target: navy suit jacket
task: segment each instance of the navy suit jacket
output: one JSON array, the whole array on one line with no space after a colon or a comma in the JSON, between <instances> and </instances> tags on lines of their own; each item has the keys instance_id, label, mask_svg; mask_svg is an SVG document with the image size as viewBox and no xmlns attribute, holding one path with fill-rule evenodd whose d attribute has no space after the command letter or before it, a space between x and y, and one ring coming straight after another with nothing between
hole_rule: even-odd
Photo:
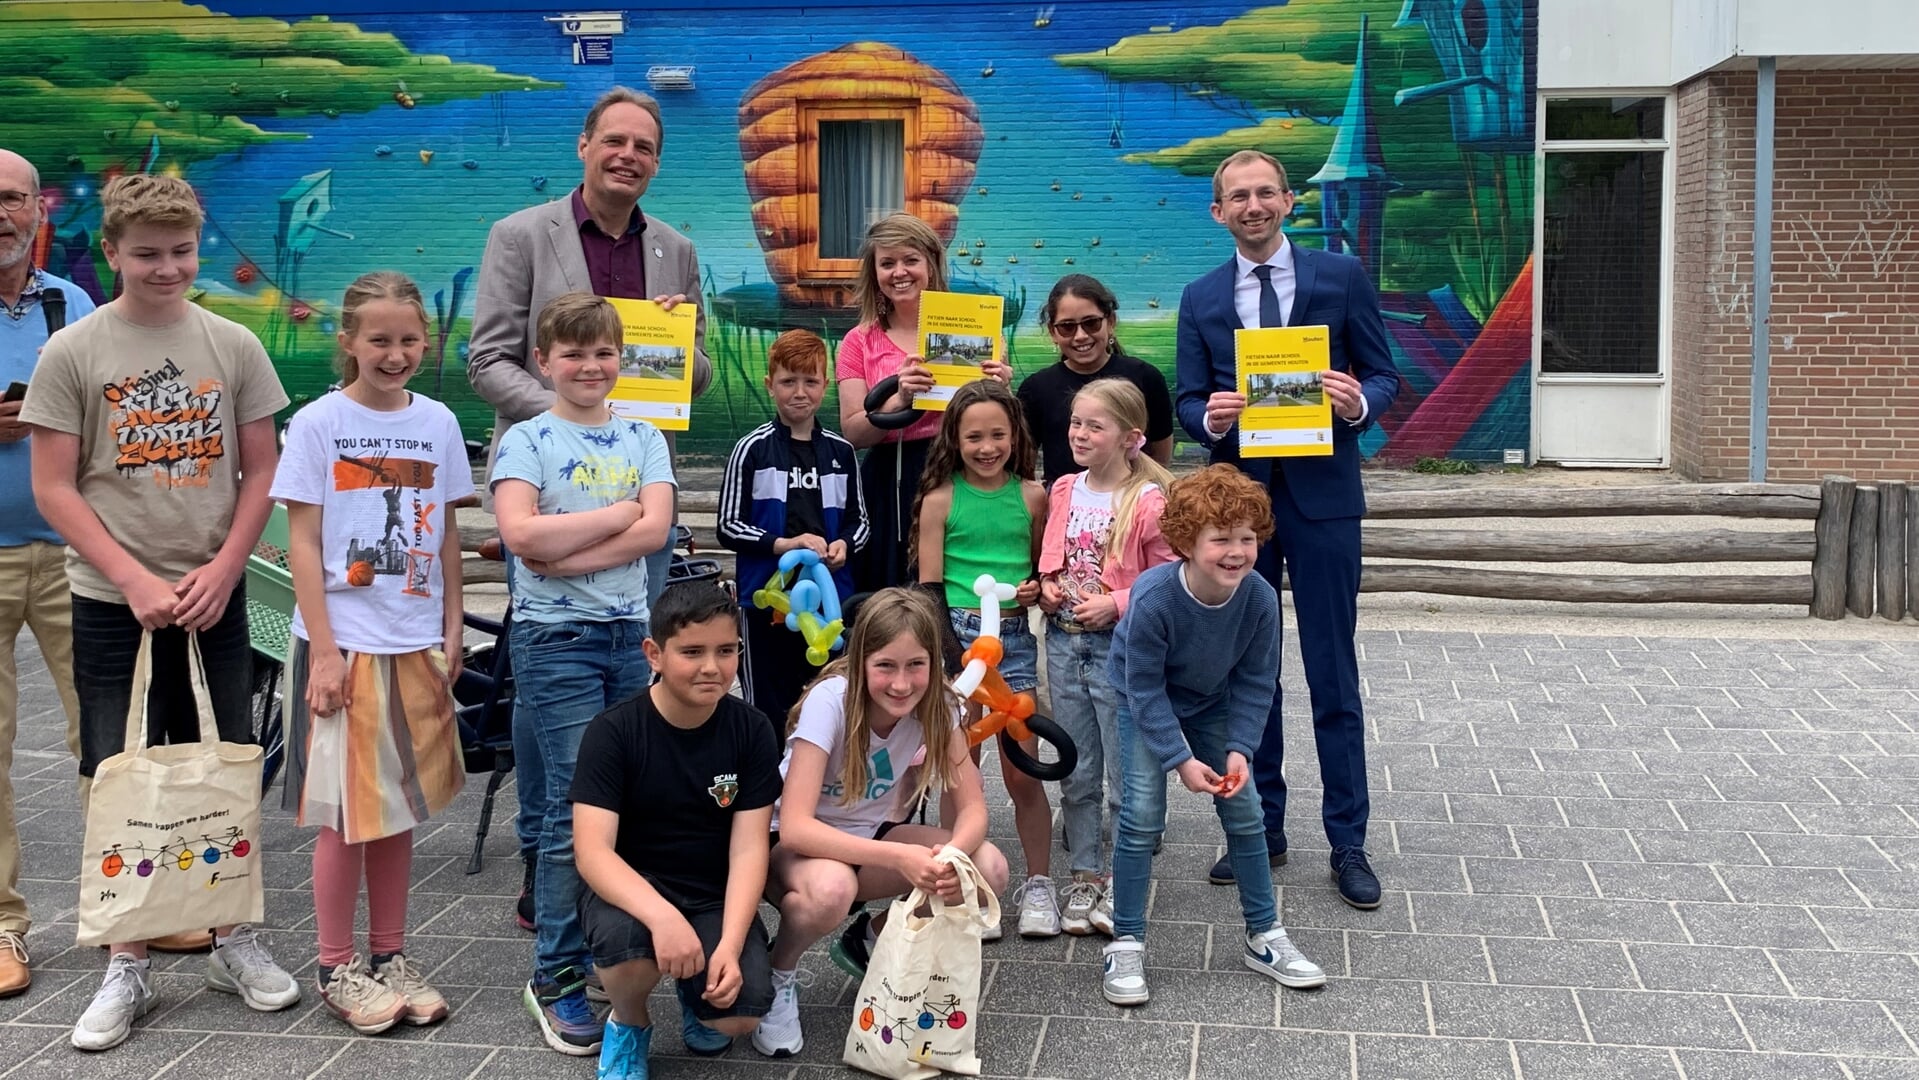
<instances>
[{"instance_id":1,"label":"navy suit jacket","mask_svg":"<svg viewBox=\"0 0 1919 1080\"><path fill-rule=\"evenodd\" d=\"M1242 327L1234 305L1235 258L1188 285L1181 296L1177 322L1176 411L1183 429L1211 451L1210 462L1233 464L1262 484L1270 484L1272 467L1282 468L1286 487L1301 515L1310 521L1362 516L1365 512L1358 434L1389 410L1401 386L1386 340L1375 289L1358 259L1348 255L1292 246L1296 290L1287 326L1328 326L1331 368L1347 372L1359 381L1368 406L1365 424L1355 426L1335 415L1332 423L1334 452L1331 456L1240 459L1237 424L1216 442L1205 429L1205 405L1210 394L1236 388L1234 331Z\"/></svg>"}]
</instances>

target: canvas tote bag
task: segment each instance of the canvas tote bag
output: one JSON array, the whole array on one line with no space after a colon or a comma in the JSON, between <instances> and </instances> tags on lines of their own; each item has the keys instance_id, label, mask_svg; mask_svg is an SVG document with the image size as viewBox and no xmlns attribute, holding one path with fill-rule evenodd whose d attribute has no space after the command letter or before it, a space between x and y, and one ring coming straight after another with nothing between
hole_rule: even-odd
<instances>
[{"instance_id":1,"label":"canvas tote bag","mask_svg":"<svg viewBox=\"0 0 1919 1080\"><path fill-rule=\"evenodd\" d=\"M260 781L263 751L259 746L212 741L148 747L148 695L152 679L152 632L143 632L136 663L123 751L101 762L94 777L86 819L76 941L83 946L142 941L190 930L261 921L264 913L264 891L260 863ZM189 634L187 654L201 740L218 737L196 634Z\"/></svg>"},{"instance_id":2,"label":"canvas tote bag","mask_svg":"<svg viewBox=\"0 0 1919 1080\"><path fill-rule=\"evenodd\" d=\"M873 1074L898 1080L933 1080L943 1072L977 1076L982 1066L974 1047L982 981L981 946L983 928L1000 920L1000 905L992 889L965 853L948 844L935 857L957 869L964 903L954 906L917 889L891 905L889 917L877 940L855 1004L855 1015L844 1044L843 1063ZM931 911L926 917L914 914L924 905Z\"/></svg>"}]
</instances>

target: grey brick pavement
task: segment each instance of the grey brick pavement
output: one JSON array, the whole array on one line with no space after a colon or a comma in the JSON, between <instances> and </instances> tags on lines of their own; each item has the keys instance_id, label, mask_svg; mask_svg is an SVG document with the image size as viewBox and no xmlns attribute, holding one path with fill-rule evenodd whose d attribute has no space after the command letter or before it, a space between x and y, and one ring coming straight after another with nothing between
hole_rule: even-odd
<instances>
[{"instance_id":1,"label":"grey brick pavement","mask_svg":"<svg viewBox=\"0 0 1919 1080\"><path fill-rule=\"evenodd\" d=\"M1219 837L1204 804L1180 792L1153 898L1151 1005L1122 1013L1098 997L1095 939L990 944L981 1047L990 1076L1407 1078L1767 1078L1919 1078L1919 642L1613 638L1399 631L1362 633L1374 806L1371 847L1388 892L1377 913L1348 910L1330 890L1309 768L1298 769L1290 864L1275 872L1288 927L1334 978L1321 992L1286 992L1237 965L1234 894L1203 883ZM281 1014L252 1014L202 986L198 957L159 959L160 1006L122 1049L88 1058L66 1046L67 1030L97 982L102 956L72 947L78 815L58 707L43 668L28 655L15 769L38 983L27 997L0 1003L0 1077L163 1076L588 1077L591 1064L541 1050L515 992L530 959L530 940L509 919L518 877L508 800L478 876L461 873L478 806L477 786L417 844L410 947L455 1004L445 1026L354 1038L309 1002ZM797 1061L767 1063L742 1044L715 1062L681 1057L672 1005L662 1001L658 1077L819 1077L850 1074L835 1065L854 986L816 952L804 1008L810 1043ZM272 940L287 965L310 977L314 942L304 857L311 838L275 810L266 829ZM1303 697L1287 704L1293 746L1311 745ZM1010 813L999 796L993 832L1012 850Z\"/></svg>"}]
</instances>

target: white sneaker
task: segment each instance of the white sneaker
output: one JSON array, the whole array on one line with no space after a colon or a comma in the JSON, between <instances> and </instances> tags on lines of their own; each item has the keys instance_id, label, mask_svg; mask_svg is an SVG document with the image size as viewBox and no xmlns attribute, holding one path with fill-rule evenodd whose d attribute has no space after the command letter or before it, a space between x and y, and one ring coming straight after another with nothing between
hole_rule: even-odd
<instances>
[{"instance_id":1,"label":"white sneaker","mask_svg":"<svg viewBox=\"0 0 1919 1080\"><path fill-rule=\"evenodd\" d=\"M773 999L768 1011L751 1034L752 1046L762 1055L774 1058L790 1057L800 1052L804 1044L797 995L801 985L801 971L797 970L783 972L775 969L771 973Z\"/></svg>"},{"instance_id":2,"label":"white sneaker","mask_svg":"<svg viewBox=\"0 0 1919 1080\"><path fill-rule=\"evenodd\" d=\"M224 945L218 945L208 954L207 985L214 990L237 994L249 1008L264 1012L283 1010L297 1003L301 995L297 982L277 964L251 925L238 925Z\"/></svg>"},{"instance_id":3,"label":"white sneaker","mask_svg":"<svg viewBox=\"0 0 1919 1080\"><path fill-rule=\"evenodd\" d=\"M1013 899L1020 909L1019 932L1022 937L1041 938L1058 936L1061 931L1061 920L1058 896L1052 878L1042 875L1032 875L1015 893Z\"/></svg>"},{"instance_id":4,"label":"white sneaker","mask_svg":"<svg viewBox=\"0 0 1919 1080\"><path fill-rule=\"evenodd\" d=\"M1090 915L1090 921L1094 930L1110 938L1114 935L1113 897L1110 876L1102 878L1100 882L1101 890L1099 900Z\"/></svg>"},{"instance_id":5,"label":"white sneaker","mask_svg":"<svg viewBox=\"0 0 1919 1080\"><path fill-rule=\"evenodd\" d=\"M1092 914L1104 895L1097 877L1083 878L1076 877L1060 891L1061 906L1060 927L1063 932L1077 936L1086 936L1094 932Z\"/></svg>"},{"instance_id":6,"label":"white sneaker","mask_svg":"<svg viewBox=\"0 0 1919 1080\"><path fill-rule=\"evenodd\" d=\"M1143 942L1129 936L1120 938L1102 948L1103 973L1102 978L1102 994L1113 1005L1126 1006L1145 1004L1150 997L1145 974Z\"/></svg>"},{"instance_id":7,"label":"white sneaker","mask_svg":"<svg viewBox=\"0 0 1919 1080\"><path fill-rule=\"evenodd\" d=\"M1247 935L1244 962L1252 970L1268 975L1286 987L1303 989L1323 986L1327 979L1321 968L1306 958L1291 942L1283 926L1276 926L1263 933Z\"/></svg>"},{"instance_id":8,"label":"white sneaker","mask_svg":"<svg viewBox=\"0 0 1919 1080\"><path fill-rule=\"evenodd\" d=\"M71 1035L72 1045L80 1050L101 1051L117 1046L126 1040L134 1022L152 1009L155 996L149 985L149 962L124 953L112 955L101 986L76 1024Z\"/></svg>"},{"instance_id":9,"label":"white sneaker","mask_svg":"<svg viewBox=\"0 0 1919 1080\"><path fill-rule=\"evenodd\" d=\"M1003 938L1003 929L1001 921L996 920L988 923L983 927L981 937L982 943L989 943L998 941Z\"/></svg>"}]
</instances>

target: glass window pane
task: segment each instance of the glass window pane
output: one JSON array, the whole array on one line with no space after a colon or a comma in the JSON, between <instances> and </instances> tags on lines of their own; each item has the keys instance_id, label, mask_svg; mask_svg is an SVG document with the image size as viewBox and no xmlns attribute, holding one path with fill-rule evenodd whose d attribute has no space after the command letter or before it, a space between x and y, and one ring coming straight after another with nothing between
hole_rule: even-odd
<instances>
[{"instance_id":1,"label":"glass window pane","mask_svg":"<svg viewBox=\"0 0 1919 1080\"><path fill-rule=\"evenodd\" d=\"M1545 159L1544 241L1542 251L1541 371L1546 374L1612 374L1653 375L1659 372L1663 150L1621 152L1549 152Z\"/></svg>"},{"instance_id":2,"label":"glass window pane","mask_svg":"<svg viewBox=\"0 0 1919 1080\"><path fill-rule=\"evenodd\" d=\"M819 257L823 259L855 259L868 225L905 207L905 162L904 121L900 119L820 121L818 126L820 234Z\"/></svg>"},{"instance_id":3,"label":"glass window pane","mask_svg":"<svg viewBox=\"0 0 1919 1080\"><path fill-rule=\"evenodd\" d=\"M1664 97L1602 98L1549 98L1546 103L1545 139L1550 140L1659 139L1664 137L1663 125L1666 106Z\"/></svg>"}]
</instances>

